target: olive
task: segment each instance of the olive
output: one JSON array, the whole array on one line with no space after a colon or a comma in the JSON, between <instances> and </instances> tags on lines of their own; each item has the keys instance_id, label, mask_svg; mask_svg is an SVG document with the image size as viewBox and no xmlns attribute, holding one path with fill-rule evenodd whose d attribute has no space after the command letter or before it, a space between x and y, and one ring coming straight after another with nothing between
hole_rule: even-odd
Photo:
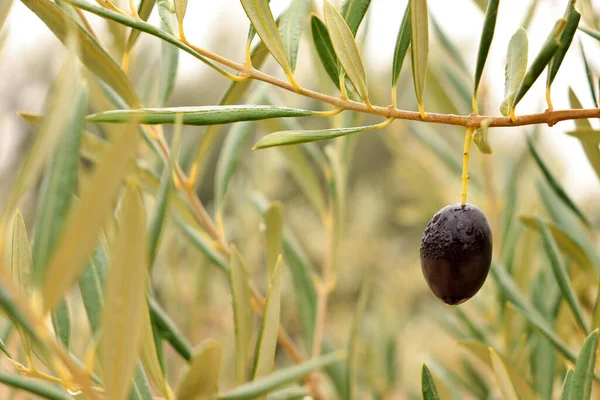
<instances>
[{"instance_id":1,"label":"olive","mask_svg":"<svg viewBox=\"0 0 600 400\"><path fill-rule=\"evenodd\" d=\"M437 212L429 222L424 232L420 249L420 256L422 271L429 287L436 296L447 304L454 305L460 304L472 297L479 291L487 277L490 267L492 255L492 233L488 222L482 211L477 207L470 204L456 204L446 206Z\"/></svg>"}]
</instances>

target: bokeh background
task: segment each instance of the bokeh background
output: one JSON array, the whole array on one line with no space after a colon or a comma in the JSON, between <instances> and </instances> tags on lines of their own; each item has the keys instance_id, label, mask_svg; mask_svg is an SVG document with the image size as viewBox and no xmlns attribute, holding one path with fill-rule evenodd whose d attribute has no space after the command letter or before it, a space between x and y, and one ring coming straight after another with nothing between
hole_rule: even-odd
<instances>
[{"instance_id":1,"label":"bokeh background","mask_svg":"<svg viewBox=\"0 0 600 400\"><path fill-rule=\"evenodd\" d=\"M463 132L460 128L397 121L385 130L359 134L350 172L348 202L337 287L331 298L325 333L336 346L345 346L355 312L357 295L364 280L371 279L375 288L361 336L368 343L386 343L382 346L365 347L362 387L382 388L386 398L402 399L419 392L421 362L435 358L448 367L463 355L443 325L466 316L483 327L493 326L497 317L489 304L495 301L496 291L491 279L475 298L457 310L440 304L427 289L419 265L419 242L426 223L439 208L459 200ZM17 116L18 111L42 112L65 51L44 24L16 0L0 39L3 43L0 55L0 206L34 130ZM281 128L274 123L257 123L253 139L246 143L228 197L225 225L228 239L237 244L248 261L254 279L264 291L265 285L260 216L249 199L257 192L283 203L286 223L318 270L323 262L327 240L320 219L293 181L283 153L277 149L251 151L252 144L262 135ZM154 272L154 285L161 302L194 344L210 336L224 342L233 351L230 297L226 278L183 238L175 224L170 224ZM494 129L489 132L493 155L481 155L474 146L469 201L479 206L489 217L495 234L501 231L513 169L518 162L525 163L517 178L517 212L543 212L535 185L540 175L526 151L524 136L535 131L531 128ZM371 99L377 105L390 104L391 61L396 36L406 4L404 0L374 0L358 35L368 76ZM563 122L551 128L543 126L538 129L539 148L569 193L593 221L599 222L600 185L576 139L563 133L574 128L571 122ZM248 21L238 0L190 0L185 25L190 42L236 60L243 60ZM471 91L472 72L464 73L441 43L440 36L430 27L431 47L425 106L429 111L468 114L470 107L451 82L452 75ZM504 63L508 40L524 20L530 1L510 0L502 1L495 37L485 69L481 113L498 115L504 89ZM483 18L482 10L472 0L429 0L430 12L456 47L469 70L473 72ZM181 53L176 88L169 104L175 106L216 104L229 82L189 55ZM578 33L552 88L555 109L569 108L567 89L571 86L587 108L593 106L578 45L580 41L589 54L596 54L600 48L593 40ZM146 84L156 73L160 55L159 40L142 35L131 63L130 76L150 100L157 89ZM307 23L300 51L296 77L303 86L336 93L318 60ZM565 1L541 0L528 29L530 59L535 56L555 22L564 13ZM212 179L222 140L218 140L209 156L197 191L210 209L214 195ZM109 29L101 19L89 17L103 41L118 60L125 29ZM282 322L292 335L300 336L301 329L288 275ZM304 128L378 122L374 118L357 115L343 115L332 119L297 120ZM401 75L398 95L400 108L416 110L409 63L406 59ZM518 114L544 111L544 75L518 107ZM323 106L312 101L277 89L265 89L283 105L317 109ZM185 127L182 165L188 165L204 128ZM517 245L516 269L533 274L543 260ZM74 352L82 352L89 337L86 319L75 318ZM31 223L37 191L35 187L20 207L27 222ZM84 315L77 291L72 292L71 315ZM393 386L381 366L388 356L395 367ZM177 371L182 364L174 354L168 353L169 371ZM271 0L275 15L287 7L289 0ZM275 61L269 59L262 70L281 76ZM522 240L538 245L536 236L524 236ZM321 14L321 1L315 1L315 13ZM289 362L281 355L281 364Z\"/></svg>"}]
</instances>

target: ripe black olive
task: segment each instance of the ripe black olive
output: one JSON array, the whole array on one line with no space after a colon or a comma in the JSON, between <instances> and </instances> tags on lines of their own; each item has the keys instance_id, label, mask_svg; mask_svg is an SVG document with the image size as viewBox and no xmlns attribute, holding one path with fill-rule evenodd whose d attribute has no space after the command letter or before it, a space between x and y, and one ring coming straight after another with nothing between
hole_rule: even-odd
<instances>
[{"instance_id":1,"label":"ripe black olive","mask_svg":"<svg viewBox=\"0 0 600 400\"><path fill-rule=\"evenodd\" d=\"M444 302L451 305L457 305L467 300L476 294L482 286L489 272L492 255L492 233L488 222L482 211L477 207L470 204L463 206L459 204L446 206L436 213L427 226L423 235L420 251L421 266L425 279L433 293Z\"/></svg>"}]
</instances>

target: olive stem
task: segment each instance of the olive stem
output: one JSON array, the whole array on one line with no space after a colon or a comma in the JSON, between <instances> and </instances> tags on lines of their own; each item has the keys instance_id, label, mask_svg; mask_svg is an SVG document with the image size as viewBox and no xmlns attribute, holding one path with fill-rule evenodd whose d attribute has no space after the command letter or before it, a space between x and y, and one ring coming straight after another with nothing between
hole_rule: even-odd
<instances>
[{"instance_id":1,"label":"olive stem","mask_svg":"<svg viewBox=\"0 0 600 400\"><path fill-rule=\"evenodd\" d=\"M468 183L470 178L468 172L470 153L470 149L472 140L473 128L469 126L466 131L465 138L463 156L463 166L461 178L462 180L461 201L461 205L465 206L467 202Z\"/></svg>"}]
</instances>

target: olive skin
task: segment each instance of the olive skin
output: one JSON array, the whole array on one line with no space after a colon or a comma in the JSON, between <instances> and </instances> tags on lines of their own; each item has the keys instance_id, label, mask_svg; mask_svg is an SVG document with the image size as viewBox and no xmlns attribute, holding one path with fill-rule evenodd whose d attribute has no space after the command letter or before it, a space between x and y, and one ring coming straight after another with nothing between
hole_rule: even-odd
<instances>
[{"instance_id":1,"label":"olive skin","mask_svg":"<svg viewBox=\"0 0 600 400\"><path fill-rule=\"evenodd\" d=\"M485 281L489 271L492 257L492 235L490 226L483 212L477 207L470 204L463 206L459 204L446 206L436 213L427 226L424 232L420 249L421 268L428 286L437 297L449 305L458 305L475 295L480 289Z\"/></svg>"}]
</instances>

